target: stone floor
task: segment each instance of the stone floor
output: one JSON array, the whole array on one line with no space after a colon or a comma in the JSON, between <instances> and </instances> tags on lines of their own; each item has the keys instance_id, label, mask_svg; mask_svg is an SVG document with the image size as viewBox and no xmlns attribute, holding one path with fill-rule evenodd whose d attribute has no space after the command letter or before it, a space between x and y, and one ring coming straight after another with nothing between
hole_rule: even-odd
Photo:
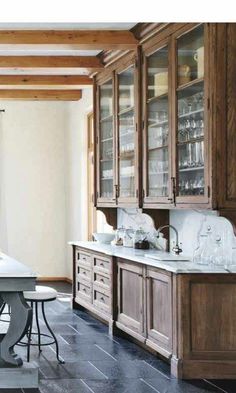
<instances>
[{"instance_id":1,"label":"stone floor","mask_svg":"<svg viewBox=\"0 0 236 393\"><path fill-rule=\"evenodd\" d=\"M46 308L48 319L57 335L60 346L60 353L66 363L60 366L55 359L55 348L51 346L44 349L39 357L36 348L32 349L31 360L38 364L40 376L40 389L0 389L0 392L11 393L109 393L190 393L219 392L236 393L236 381L215 381L202 380L182 381L171 377L169 366L165 362L142 349L137 345L121 337L109 337L107 327L83 311L72 312L70 305L70 298L71 286L66 284L54 285L59 292L59 300L47 304ZM16 351L25 358L25 348L16 347ZM47 285L53 286L53 283Z\"/></svg>"}]
</instances>

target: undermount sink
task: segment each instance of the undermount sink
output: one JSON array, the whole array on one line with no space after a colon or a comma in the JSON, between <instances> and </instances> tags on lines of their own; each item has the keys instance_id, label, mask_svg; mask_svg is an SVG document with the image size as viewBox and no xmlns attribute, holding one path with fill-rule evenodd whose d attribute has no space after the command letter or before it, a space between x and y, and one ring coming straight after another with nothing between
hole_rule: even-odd
<instances>
[{"instance_id":1,"label":"undermount sink","mask_svg":"<svg viewBox=\"0 0 236 393\"><path fill-rule=\"evenodd\" d=\"M146 258L153 259L161 261L184 262L188 262L191 260L187 257L186 257L179 255L175 255L171 253L167 252L165 252L159 251L161 252L152 253L148 253L144 255Z\"/></svg>"}]
</instances>

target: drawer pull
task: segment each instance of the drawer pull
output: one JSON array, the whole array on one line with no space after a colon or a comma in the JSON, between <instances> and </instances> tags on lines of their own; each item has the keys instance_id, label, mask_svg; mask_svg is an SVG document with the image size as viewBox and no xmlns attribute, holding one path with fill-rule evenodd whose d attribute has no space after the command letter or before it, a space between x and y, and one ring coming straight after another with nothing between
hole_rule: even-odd
<instances>
[{"instance_id":1,"label":"drawer pull","mask_svg":"<svg viewBox=\"0 0 236 393\"><path fill-rule=\"evenodd\" d=\"M104 267L104 263L102 262L101 261L100 266Z\"/></svg>"},{"instance_id":2,"label":"drawer pull","mask_svg":"<svg viewBox=\"0 0 236 393\"><path fill-rule=\"evenodd\" d=\"M102 297L99 299L103 302L105 302L105 301L104 297Z\"/></svg>"},{"instance_id":3,"label":"drawer pull","mask_svg":"<svg viewBox=\"0 0 236 393\"><path fill-rule=\"evenodd\" d=\"M83 274L86 275L87 275L86 271L83 271Z\"/></svg>"},{"instance_id":4,"label":"drawer pull","mask_svg":"<svg viewBox=\"0 0 236 393\"><path fill-rule=\"evenodd\" d=\"M102 278L99 280L104 283L104 279Z\"/></svg>"},{"instance_id":5,"label":"drawer pull","mask_svg":"<svg viewBox=\"0 0 236 393\"><path fill-rule=\"evenodd\" d=\"M86 292L86 289L85 288L81 289L85 292Z\"/></svg>"}]
</instances>

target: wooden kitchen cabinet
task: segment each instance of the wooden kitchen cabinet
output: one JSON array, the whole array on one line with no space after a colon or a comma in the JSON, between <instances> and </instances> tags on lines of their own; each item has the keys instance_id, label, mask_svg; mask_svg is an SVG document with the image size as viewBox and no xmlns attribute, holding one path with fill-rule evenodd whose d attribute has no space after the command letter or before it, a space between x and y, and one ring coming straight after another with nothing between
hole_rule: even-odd
<instances>
[{"instance_id":1,"label":"wooden kitchen cabinet","mask_svg":"<svg viewBox=\"0 0 236 393\"><path fill-rule=\"evenodd\" d=\"M145 311L144 306L144 288L143 265L130 262L117 258L117 265L118 270L117 281L118 288L117 295L117 303L118 309L116 326L143 342L145 341L144 322L144 315Z\"/></svg>"},{"instance_id":2,"label":"wooden kitchen cabinet","mask_svg":"<svg viewBox=\"0 0 236 393\"><path fill-rule=\"evenodd\" d=\"M138 52L124 57L109 69L96 77L95 90L96 120L96 140L95 155L96 159L95 172L96 196L95 200L97 207L128 206L139 206L140 194L140 182L141 174L139 168L140 152L139 141L140 136L139 129L139 86L140 82L138 62Z\"/></svg>"},{"instance_id":3,"label":"wooden kitchen cabinet","mask_svg":"<svg viewBox=\"0 0 236 393\"><path fill-rule=\"evenodd\" d=\"M73 304L74 308L81 306L89 310L112 325L114 312L113 307L113 288L112 284L113 276L113 263L112 258L99 253L95 253L91 251L83 249L73 245L73 258L74 262L73 273Z\"/></svg>"},{"instance_id":4,"label":"wooden kitchen cabinet","mask_svg":"<svg viewBox=\"0 0 236 393\"><path fill-rule=\"evenodd\" d=\"M147 268L146 280L147 286L146 288L147 292L147 335L146 344L153 349L157 351L167 358L170 358L172 353L172 277L171 273L152 268Z\"/></svg>"},{"instance_id":5,"label":"wooden kitchen cabinet","mask_svg":"<svg viewBox=\"0 0 236 393\"><path fill-rule=\"evenodd\" d=\"M96 162L96 186L95 205L99 207L138 206L147 209L160 209L196 208L217 210L236 224L236 183L235 179L236 157L235 111L236 103L235 90L236 42L236 23L172 23L157 27L156 33L147 38L142 37L138 51L134 53L130 52L107 66L105 71L97 74L95 78L95 123L97 142L95 150Z\"/></svg>"},{"instance_id":6,"label":"wooden kitchen cabinet","mask_svg":"<svg viewBox=\"0 0 236 393\"><path fill-rule=\"evenodd\" d=\"M161 40L157 36L145 45L143 53L143 119L144 150L143 171L144 207L159 207L170 208L200 205L204 208L211 206L210 199L210 160L208 143L210 130L209 125L209 77L211 68L212 54L209 47L209 29L207 24L194 25L188 24L180 28L181 24L176 24L176 27L169 36Z\"/></svg>"}]
</instances>

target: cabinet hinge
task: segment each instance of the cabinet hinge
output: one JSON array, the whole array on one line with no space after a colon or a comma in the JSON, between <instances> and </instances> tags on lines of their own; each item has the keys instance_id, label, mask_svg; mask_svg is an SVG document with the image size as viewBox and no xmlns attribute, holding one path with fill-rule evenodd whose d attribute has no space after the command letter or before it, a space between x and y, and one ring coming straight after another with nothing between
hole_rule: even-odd
<instances>
[{"instance_id":1,"label":"cabinet hinge","mask_svg":"<svg viewBox=\"0 0 236 393\"><path fill-rule=\"evenodd\" d=\"M210 196L210 186L208 186L207 189L208 195L208 199Z\"/></svg>"}]
</instances>

